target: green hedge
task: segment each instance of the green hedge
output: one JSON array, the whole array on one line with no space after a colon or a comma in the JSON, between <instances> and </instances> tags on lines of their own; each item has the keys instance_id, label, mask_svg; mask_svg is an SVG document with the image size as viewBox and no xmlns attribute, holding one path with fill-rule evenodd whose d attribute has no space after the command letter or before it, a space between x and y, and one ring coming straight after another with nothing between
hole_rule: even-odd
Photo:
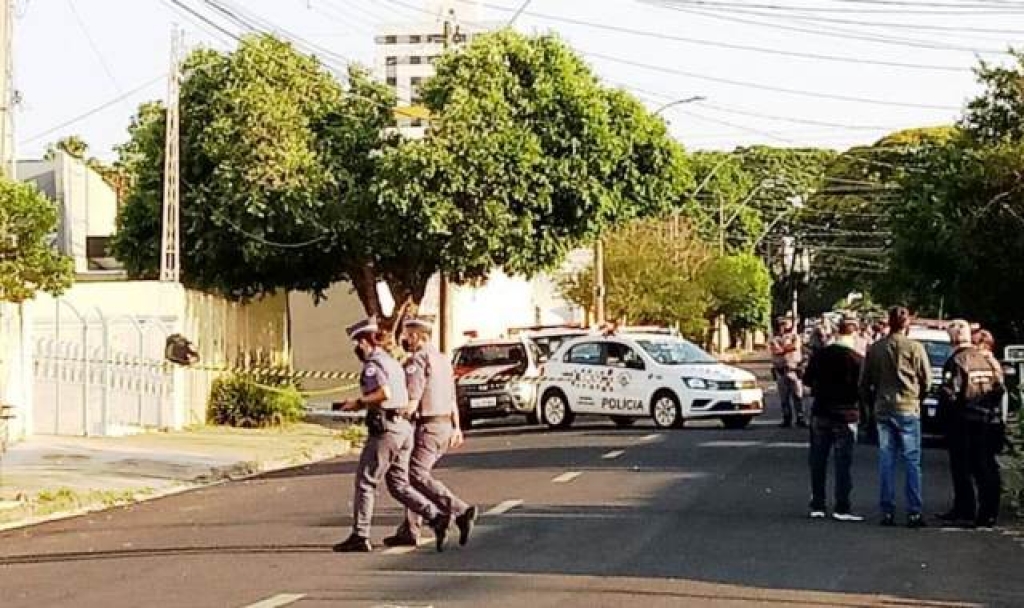
<instances>
[{"instance_id":1,"label":"green hedge","mask_svg":"<svg viewBox=\"0 0 1024 608\"><path fill-rule=\"evenodd\" d=\"M260 376L249 374L233 374L219 379L214 382L209 398L207 418L210 424L247 428L255 428L277 426L301 420L304 414L304 402L295 385L288 378Z\"/></svg>"}]
</instances>

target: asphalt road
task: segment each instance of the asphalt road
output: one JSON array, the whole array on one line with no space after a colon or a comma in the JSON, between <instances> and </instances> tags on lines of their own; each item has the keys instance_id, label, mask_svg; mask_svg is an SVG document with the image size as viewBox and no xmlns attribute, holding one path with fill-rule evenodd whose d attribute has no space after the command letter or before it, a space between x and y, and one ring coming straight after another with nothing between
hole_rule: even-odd
<instances>
[{"instance_id":1,"label":"asphalt road","mask_svg":"<svg viewBox=\"0 0 1024 608\"><path fill-rule=\"evenodd\" d=\"M773 409L746 431L727 431L712 423L664 433L645 423L624 431L598 419L559 433L505 424L473 430L469 444L445 460L439 476L485 512L469 546L436 554L431 543L414 550L379 550L371 555L335 555L329 546L349 533L354 458L334 461L0 535L0 607L45 606L105 607L156 606L210 607L559 606L938 606L971 604L1024 607L1024 536L1012 530L972 531L885 529L876 526L874 448L859 446L855 458L855 510L870 517L868 523L850 524L806 519L808 481L805 432L776 428L777 410ZM925 455L926 509L930 514L945 508L948 494L945 453L931 448ZM374 536L378 540L395 526L402 513L387 497L379 502Z\"/></svg>"}]
</instances>

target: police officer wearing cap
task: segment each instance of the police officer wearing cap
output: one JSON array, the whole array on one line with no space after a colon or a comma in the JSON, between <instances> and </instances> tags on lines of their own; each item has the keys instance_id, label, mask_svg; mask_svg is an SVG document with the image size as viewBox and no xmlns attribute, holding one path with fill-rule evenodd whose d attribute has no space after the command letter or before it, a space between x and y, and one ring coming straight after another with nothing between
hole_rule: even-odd
<instances>
[{"instance_id":1,"label":"police officer wearing cap","mask_svg":"<svg viewBox=\"0 0 1024 608\"><path fill-rule=\"evenodd\" d=\"M399 363L380 347L377 335L378 329L375 319L371 318L347 327L347 334L354 343L356 356L364 363L360 378L361 398L341 402L339 409L346 411L367 410L367 424L369 435L362 451L355 477L354 518L353 531L349 537L332 548L337 552L369 552L373 549L369 539L375 498L378 486L384 480L392 496L409 510L426 519L435 533L438 552L443 550L451 515L443 511L410 485L408 468L413 448L413 428L404 411L408 402L404 371Z\"/></svg>"},{"instance_id":2,"label":"police officer wearing cap","mask_svg":"<svg viewBox=\"0 0 1024 608\"><path fill-rule=\"evenodd\" d=\"M404 333L403 348L412 354L405 366L409 403L407 411L416 419L415 441L410 464L410 481L414 488L455 518L455 522L460 532L459 544L466 545L477 515L477 509L467 504L432 475L432 470L449 448L459 447L463 442L456 402L454 372L451 362L430 341L432 325L425 319L411 318L403 323ZM406 519L393 536L383 539L386 546L417 546L421 517L413 511L407 511Z\"/></svg>"}]
</instances>

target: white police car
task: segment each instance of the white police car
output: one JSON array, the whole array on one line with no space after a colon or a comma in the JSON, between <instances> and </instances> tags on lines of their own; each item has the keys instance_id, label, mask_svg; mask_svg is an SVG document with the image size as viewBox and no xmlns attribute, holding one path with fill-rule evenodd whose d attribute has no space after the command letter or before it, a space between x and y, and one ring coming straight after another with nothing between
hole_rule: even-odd
<instances>
[{"instance_id":1,"label":"white police car","mask_svg":"<svg viewBox=\"0 0 1024 608\"><path fill-rule=\"evenodd\" d=\"M633 333L617 335L593 335L576 338L563 343L543 367L539 395L539 419L553 429L571 426L576 415L608 415L618 426L629 426L639 418L651 417L658 428L681 427L686 420L717 418L728 428L743 428L764 411L764 398L753 374L721 363L698 347L684 339L671 336Z\"/></svg>"}]
</instances>

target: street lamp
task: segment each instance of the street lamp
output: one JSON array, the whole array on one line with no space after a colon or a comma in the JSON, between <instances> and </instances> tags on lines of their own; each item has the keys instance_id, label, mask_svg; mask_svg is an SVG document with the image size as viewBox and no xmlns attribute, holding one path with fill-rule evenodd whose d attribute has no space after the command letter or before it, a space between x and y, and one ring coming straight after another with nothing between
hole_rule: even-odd
<instances>
[{"instance_id":1,"label":"street lamp","mask_svg":"<svg viewBox=\"0 0 1024 608\"><path fill-rule=\"evenodd\" d=\"M698 95L669 102L656 109L652 114L657 116L662 112L667 109L674 106L697 102L706 101L706 97Z\"/></svg>"}]
</instances>

